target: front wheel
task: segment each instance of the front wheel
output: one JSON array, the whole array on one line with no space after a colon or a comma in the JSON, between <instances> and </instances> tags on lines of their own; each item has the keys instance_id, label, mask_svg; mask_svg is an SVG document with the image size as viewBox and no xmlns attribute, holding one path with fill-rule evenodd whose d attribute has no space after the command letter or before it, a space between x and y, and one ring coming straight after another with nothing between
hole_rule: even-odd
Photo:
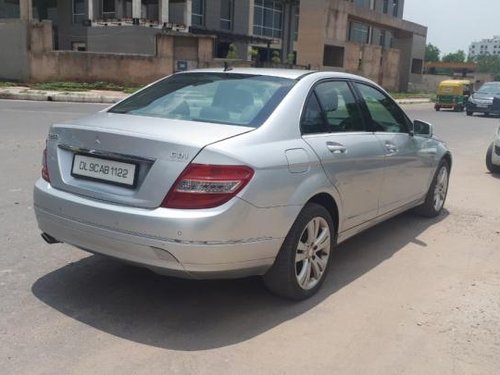
<instances>
[{"instance_id":1,"label":"front wheel","mask_svg":"<svg viewBox=\"0 0 500 375\"><path fill-rule=\"evenodd\" d=\"M492 160L493 148L494 147L493 142L489 147L486 154L486 164L487 168L490 173L500 173L500 166L498 166L494 165Z\"/></svg>"},{"instance_id":2,"label":"front wheel","mask_svg":"<svg viewBox=\"0 0 500 375\"><path fill-rule=\"evenodd\" d=\"M440 109L441 107L437 105L436 104L435 109L436 111L440 111Z\"/></svg>"},{"instance_id":3,"label":"front wheel","mask_svg":"<svg viewBox=\"0 0 500 375\"><path fill-rule=\"evenodd\" d=\"M447 161L442 159L437 169L428 191L424 203L416 208L415 212L419 215L430 218L438 216L441 212L443 208L447 195L448 188L450 167Z\"/></svg>"},{"instance_id":4,"label":"front wheel","mask_svg":"<svg viewBox=\"0 0 500 375\"><path fill-rule=\"evenodd\" d=\"M331 261L334 242L334 225L330 214L323 206L313 203L308 203L301 212L289 232L272 267L263 277L265 284L271 292L279 296L295 300L303 300L315 294L325 279Z\"/></svg>"},{"instance_id":5,"label":"front wheel","mask_svg":"<svg viewBox=\"0 0 500 375\"><path fill-rule=\"evenodd\" d=\"M472 116L473 114L473 112L468 110L466 112L467 117L468 116Z\"/></svg>"}]
</instances>

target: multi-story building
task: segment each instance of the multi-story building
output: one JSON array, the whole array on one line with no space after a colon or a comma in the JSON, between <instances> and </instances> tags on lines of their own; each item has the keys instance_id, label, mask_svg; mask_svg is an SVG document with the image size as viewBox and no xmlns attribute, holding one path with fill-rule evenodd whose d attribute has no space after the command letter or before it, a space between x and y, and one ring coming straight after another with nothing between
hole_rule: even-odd
<instances>
[{"instance_id":1,"label":"multi-story building","mask_svg":"<svg viewBox=\"0 0 500 375\"><path fill-rule=\"evenodd\" d=\"M475 57L483 55L500 55L500 36L495 36L491 39L483 39L477 42L472 42L469 48L469 57Z\"/></svg>"},{"instance_id":2,"label":"multi-story building","mask_svg":"<svg viewBox=\"0 0 500 375\"><path fill-rule=\"evenodd\" d=\"M402 20L405 0L184 0L35 0L31 8L32 0L0 0L0 19L4 15L29 19L51 19L54 26L55 44L57 49L82 51L151 54L155 53L155 34L165 30L215 35L214 57L226 57L230 49L241 59L248 60L252 57L259 62L265 63L278 58L283 62L291 62L316 69L336 69L365 75L392 89L407 90L409 81L416 80L422 71L425 49L426 27ZM174 47L182 49L182 44Z\"/></svg>"}]
</instances>

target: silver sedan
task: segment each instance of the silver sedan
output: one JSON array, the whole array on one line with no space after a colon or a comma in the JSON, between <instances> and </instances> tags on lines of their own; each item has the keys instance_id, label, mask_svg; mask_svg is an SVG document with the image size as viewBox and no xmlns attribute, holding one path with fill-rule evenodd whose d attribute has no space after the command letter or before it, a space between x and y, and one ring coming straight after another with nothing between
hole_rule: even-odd
<instances>
[{"instance_id":1,"label":"silver sedan","mask_svg":"<svg viewBox=\"0 0 500 375\"><path fill-rule=\"evenodd\" d=\"M270 291L287 298L304 299L315 293L324 280L333 258L333 250L337 244L386 219L413 208L421 215L431 217L439 215L445 202L452 159L446 145L434 136L430 124L409 118L382 88L362 77L342 73L293 70L211 69L178 73L157 82L106 110L74 121L52 125L48 135L41 178L36 182L34 190L35 213L44 239L50 243L64 242L93 253L103 254L173 276L196 278L230 278L261 274Z\"/></svg>"}]
</instances>

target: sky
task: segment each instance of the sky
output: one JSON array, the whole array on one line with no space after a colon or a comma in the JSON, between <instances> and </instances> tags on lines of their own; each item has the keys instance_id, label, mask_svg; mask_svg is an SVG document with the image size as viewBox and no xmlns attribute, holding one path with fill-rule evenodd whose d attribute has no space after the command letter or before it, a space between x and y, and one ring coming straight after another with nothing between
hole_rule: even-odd
<instances>
[{"instance_id":1,"label":"sky","mask_svg":"<svg viewBox=\"0 0 500 375\"><path fill-rule=\"evenodd\" d=\"M495 35L500 35L500 0L405 0L404 19L421 24L428 27L427 43L431 43L439 48L443 55L460 49L464 50L467 56L470 43L476 41L487 38L491 38Z\"/></svg>"}]
</instances>

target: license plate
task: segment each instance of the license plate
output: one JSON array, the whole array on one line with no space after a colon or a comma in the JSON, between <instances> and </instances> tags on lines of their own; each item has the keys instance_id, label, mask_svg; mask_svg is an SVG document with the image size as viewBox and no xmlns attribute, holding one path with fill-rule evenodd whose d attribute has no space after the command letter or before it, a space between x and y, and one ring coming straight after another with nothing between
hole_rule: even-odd
<instances>
[{"instance_id":1,"label":"license plate","mask_svg":"<svg viewBox=\"0 0 500 375\"><path fill-rule=\"evenodd\" d=\"M488 105L486 104L477 104L477 107L480 108L488 108Z\"/></svg>"},{"instance_id":2,"label":"license plate","mask_svg":"<svg viewBox=\"0 0 500 375\"><path fill-rule=\"evenodd\" d=\"M112 160L75 154L73 162L72 171L72 176L80 177L132 187L135 185L136 165Z\"/></svg>"}]
</instances>

